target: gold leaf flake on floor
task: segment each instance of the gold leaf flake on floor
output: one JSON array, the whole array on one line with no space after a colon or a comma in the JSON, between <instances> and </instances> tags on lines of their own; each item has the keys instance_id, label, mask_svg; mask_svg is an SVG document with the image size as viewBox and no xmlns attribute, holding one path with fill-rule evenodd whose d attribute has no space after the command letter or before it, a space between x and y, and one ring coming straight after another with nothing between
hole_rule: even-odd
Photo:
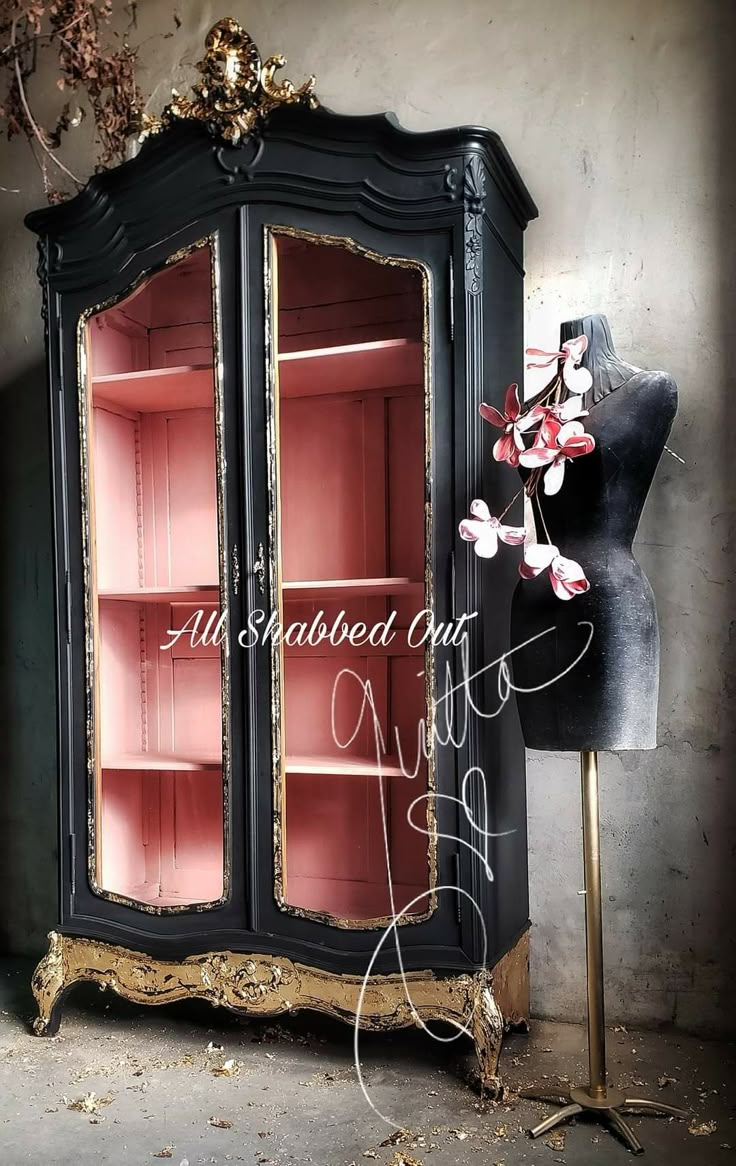
<instances>
[{"instance_id":1,"label":"gold leaf flake on floor","mask_svg":"<svg viewBox=\"0 0 736 1166\"><path fill-rule=\"evenodd\" d=\"M165 1146L159 1151L152 1154L152 1157L162 1159L173 1159L174 1144L172 1143Z\"/></svg>"},{"instance_id":2,"label":"gold leaf flake on floor","mask_svg":"<svg viewBox=\"0 0 736 1166\"><path fill-rule=\"evenodd\" d=\"M423 1166L423 1164L417 1159L408 1155L402 1151L397 1151L394 1156L389 1162L388 1166Z\"/></svg>"},{"instance_id":3,"label":"gold leaf flake on floor","mask_svg":"<svg viewBox=\"0 0 736 1166\"><path fill-rule=\"evenodd\" d=\"M556 1130L551 1133L544 1139L544 1143L551 1149L560 1152L565 1150L566 1130Z\"/></svg>"},{"instance_id":4,"label":"gold leaf flake on floor","mask_svg":"<svg viewBox=\"0 0 736 1166\"><path fill-rule=\"evenodd\" d=\"M227 1129L233 1128L233 1123L227 1119L215 1117L208 1118L208 1125L216 1128Z\"/></svg>"},{"instance_id":5,"label":"gold leaf flake on floor","mask_svg":"<svg viewBox=\"0 0 736 1166\"><path fill-rule=\"evenodd\" d=\"M84 1113L85 1115L98 1116L100 1107L109 1105L113 1099L111 1096L98 1097L93 1091L86 1093L82 1098L72 1100L68 1098L62 1098L67 1109Z\"/></svg>"},{"instance_id":6,"label":"gold leaf flake on floor","mask_svg":"<svg viewBox=\"0 0 736 1166\"><path fill-rule=\"evenodd\" d=\"M409 1142L415 1138L414 1133L407 1129L396 1129L385 1139L379 1143L380 1147L394 1146L404 1142Z\"/></svg>"},{"instance_id":7,"label":"gold leaf flake on floor","mask_svg":"<svg viewBox=\"0 0 736 1166\"><path fill-rule=\"evenodd\" d=\"M231 1077L238 1074L240 1069L239 1063L236 1059L230 1058L224 1062L221 1066L216 1066L211 1069L212 1075L219 1076Z\"/></svg>"},{"instance_id":8,"label":"gold leaf flake on floor","mask_svg":"<svg viewBox=\"0 0 736 1166\"><path fill-rule=\"evenodd\" d=\"M691 1122L688 1128L688 1132L694 1136L708 1136L716 1132L718 1127L714 1120L709 1120L701 1123Z\"/></svg>"}]
</instances>

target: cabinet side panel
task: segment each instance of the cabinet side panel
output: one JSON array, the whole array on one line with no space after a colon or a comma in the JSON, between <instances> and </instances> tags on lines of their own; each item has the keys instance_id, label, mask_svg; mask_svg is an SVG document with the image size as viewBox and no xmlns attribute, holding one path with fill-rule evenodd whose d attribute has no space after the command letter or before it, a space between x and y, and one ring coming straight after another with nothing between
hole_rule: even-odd
<instances>
[{"instance_id":1,"label":"cabinet side panel","mask_svg":"<svg viewBox=\"0 0 736 1166\"><path fill-rule=\"evenodd\" d=\"M491 796L491 831L502 836L492 840L492 863L495 879L495 923L498 955L508 949L529 920L525 753L513 691L501 713L483 733L483 748L487 766L486 775ZM501 408L507 385L515 382L524 387L524 319L523 274L507 248L486 224L483 231L485 304L483 346L487 401ZM498 660L510 646L510 611L512 595L518 583L518 566L522 549L508 547L490 563L483 563L482 584L483 610L494 613L483 625L483 656L486 661ZM482 494L494 515L501 512L521 486L517 475L509 466L495 462L491 450L499 431L482 423ZM486 675L485 699L489 707L493 706L498 679L497 668ZM508 523L521 526L524 522L523 500L519 498L505 518ZM513 246L513 254L521 252L521 239Z\"/></svg>"}]
</instances>

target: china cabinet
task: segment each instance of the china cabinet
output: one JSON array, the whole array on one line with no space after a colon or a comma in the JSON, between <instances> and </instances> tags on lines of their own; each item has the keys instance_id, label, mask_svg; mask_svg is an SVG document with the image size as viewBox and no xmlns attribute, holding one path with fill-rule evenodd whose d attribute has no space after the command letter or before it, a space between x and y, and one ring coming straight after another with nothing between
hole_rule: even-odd
<instances>
[{"instance_id":1,"label":"china cabinet","mask_svg":"<svg viewBox=\"0 0 736 1166\"><path fill-rule=\"evenodd\" d=\"M34 979L38 1034L55 1032L64 993L82 979L152 1004L196 995L250 1015L315 1008L376 1029L442 1019L467 1028L476 1041L484 1082L493 1086L502 1027L526 1012L528 919L523 749L503 667L512 579L504 565L485 577L455 532L472 496L503 496L476 411L480 400L500 401L522 360L522 237L535 208L498 136L478 127L409 134L390 116L341 116L318 106L311 79L299 88L276 78L280 57L261 62L256 45L235 22L224 19L211 31L192 98L174 97L131 161L93 178L77 198L28 216L39 241L49 364L54 491L60 790L60 917Z\"/></svg>"}]
</instances>

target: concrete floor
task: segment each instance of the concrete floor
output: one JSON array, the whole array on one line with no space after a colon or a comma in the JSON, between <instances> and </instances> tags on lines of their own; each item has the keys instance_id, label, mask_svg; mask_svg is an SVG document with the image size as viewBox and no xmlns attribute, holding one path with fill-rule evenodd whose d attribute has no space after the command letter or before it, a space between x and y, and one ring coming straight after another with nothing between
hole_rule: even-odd
<instances>
[{"instance_id":1,"label":"concrete floor","mask_svg":"<svg viewBox=\"0 0 736 1166\"><path fill-rule=\"evenodd\" d=\"M562 1138L532 1143L524 1132L547 1108L511 1097L501 1104L481 1100L465 1080L475 1062L465 1041L447 1048L416 1032L361 1038L364 1073L371 1098L392 1120L387 1125L371 1110L357 1084L352 1059L352 1030L311 1015L277 1023L250 1023L195 1003L158 1009L134 1007L84 985L74 991L67 1004L59 1037L49 1040L30 1035L29 965L18 963L0 967L0 1158L5 1166L24 1163L137 1166L168 1159L176 1166L245 1162L265 1166L310 1163L320 1166L531 1166L594 1166L626 1162L628 1152L606 1132L584 1121L570 1127ZM634 1033L618 1029L609 1033L610 1079L636 1092L685 1106L695 1114L691 1124L653 1118L631 1120L646 1146L648 1162L670 1166L736 1165L735 1048L676 1035ZM579 1080L585 1071L584 1031L576 1026L538 1022L530 1037L510 1036L505 1047L501 1071L512 1090L534 1082L553 1082L558 1073Z\"/></svg>"}]
</instances>

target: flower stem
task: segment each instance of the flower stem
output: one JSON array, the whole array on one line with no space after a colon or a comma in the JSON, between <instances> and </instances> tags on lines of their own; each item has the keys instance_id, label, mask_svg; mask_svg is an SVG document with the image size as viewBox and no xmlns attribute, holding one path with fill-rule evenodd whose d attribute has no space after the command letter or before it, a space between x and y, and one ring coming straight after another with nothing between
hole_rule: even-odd
<instances>
[{"instance_id":1,"label":"flower stem","mask_svg":"<svg viewBox=\"0 0 736 1166\"><path fill-rule=\"evenodd\" d=\"M502 521L503 519L524 490L525 488L523 485L516 493L503 511L499 516L499 521Z\"/></svg>"},{"instance_id":2,"label":"flower stem","mask_svg":"<svg viewBox=\"0 0 736 1166\"><path fill-rule=\"evenodd\" d=\"M546 538L549 545L552 545L552 541L545 521L542 509L541 503L537 497L537 509Z\"/></svg>"}]
</instances>

